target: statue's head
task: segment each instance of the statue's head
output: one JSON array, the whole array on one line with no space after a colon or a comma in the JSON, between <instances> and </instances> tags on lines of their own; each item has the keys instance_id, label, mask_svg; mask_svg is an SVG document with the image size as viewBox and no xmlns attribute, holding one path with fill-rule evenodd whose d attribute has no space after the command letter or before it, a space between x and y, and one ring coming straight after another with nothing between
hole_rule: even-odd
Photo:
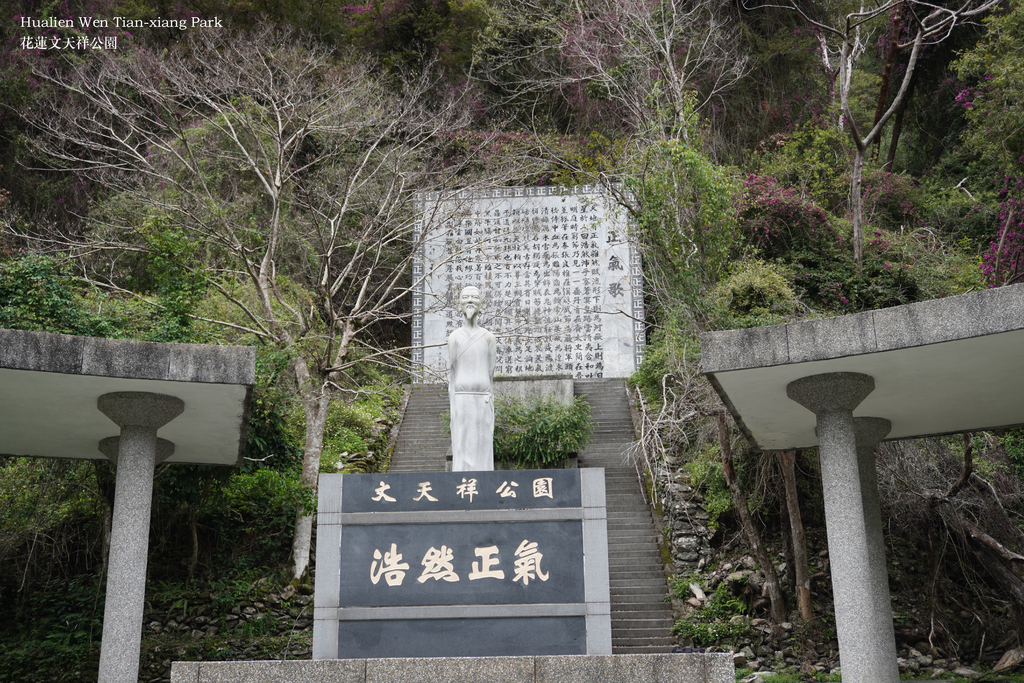
<instances>
[{"instance_id":1,"label":"statue's head","mask_svg":"<svg viewBox=\"0 0 1024 683\"><path fill-rule=\"evenodd\" d=\"M473 321L482 309L482 297L479 289L474 286L468 286L463 288L460 294L458 304L459 309L467 319Z\"/></svg>"}]
</instances>

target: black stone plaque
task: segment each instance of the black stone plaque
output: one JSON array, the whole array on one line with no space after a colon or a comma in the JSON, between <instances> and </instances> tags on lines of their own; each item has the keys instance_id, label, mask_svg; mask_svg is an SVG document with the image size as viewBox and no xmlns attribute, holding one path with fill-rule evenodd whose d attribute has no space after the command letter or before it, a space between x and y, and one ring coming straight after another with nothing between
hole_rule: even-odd
<instances>
[{"instance_id":1,"label":"black stone plaque","mask_svg":"<svg viewBox=\"0 0 1024 683\"><path fill-rule=\"evenodd\" d=\"M346 606L391 606L537 603L578 603L584 601L584 578L582 521L565 521L346 526L342 529L340 560L340 604Z\"/></svg>"},{"instance_id":2,"label":"black stone plaque","mask_svg":"<svg viewBox=\"0 0 1024 683\"><path fill-rule=\"evenodd\" d=\"M338 658L408 657L553 655L558 654L586 654L586 618L580 617L545 617L350 621L339 624Z\"/></svg>"},{"instance_id":3,"label":"black stone plaque","mask_svg":"<svg viewBox=\"0 0 1024 683\"><path fill-rule=\"evenodd\" d=\"M478 510L502 509L568 508L581 506L580 480L576 470L503 470L482 472L436 472L424 473L345 475L343 481L342 512L372 512Z\"/></svg>"},{"instance_id":4,"label":"black stone plaque","mask_svg":"<svg viewBox=\"0 0 1024 683\"><path fill-rule=\"evenodd\" d=\"M318 562L313 658L534 655L553 654L611 654L603 483L603 470L564 470L344 475L322 475L319 501Z\"/></svg>"}]
</instances>

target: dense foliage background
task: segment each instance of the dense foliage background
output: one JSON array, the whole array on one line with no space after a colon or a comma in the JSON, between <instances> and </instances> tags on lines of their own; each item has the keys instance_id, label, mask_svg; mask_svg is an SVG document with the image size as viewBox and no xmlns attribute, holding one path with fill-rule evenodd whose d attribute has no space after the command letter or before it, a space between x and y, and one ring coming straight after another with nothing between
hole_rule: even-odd
<instances>
[{"instance_id":1,"label":"dense foliage background","mask_svg":"<svg viewBox=\"0 0 1024 683\"><path fill-rule=\"evenodd\" d=\"M158 470L149 570L154 602L185 615L188 601L282 600L265 585L310 590L309 542L317 472L386 469L389 428L397 419L407 363L411 192L482 184L604 184L629 218L644 258L651 345L635 378L652 428L648 455L693 482L713 517L716 546L729 543L740 523L722 471L716 401L699 374L699 332L864 311L1024 281L1024 117L1022 111L1024 3L1006 0L909 49L932 9L911 1L876 5L845 53L830 29L858 7L838 0L814 0L792 8L716 0L587 0L581 3L496 0L369 0L364 4L214 0L12 0L0 25L0 323L9 328L156 341L250 344L258 348L258 374L244 468L163 467ZM113 474L110 464L0 458L0 681L86 681L95 675ZM1022 551L1024 436L1019 429L974 436L975 489L952 491L964 447L944 440L891 446L881 459L887 534L929 560L905 584L925 583L930 636L950 651L978 651L987 634L1012 634L1002 646L1024 645L1024 605L991 591L998 583L957 530L966 519L1015 552ZM739 482L769 544L787 547L779 468L770 456L746 450L732 431ZM230 644L176 643L175 657L273 656L294 646L251 622ZM807 528L822 527L814 452L797 457ZM506 429L510 459L552 459L537 453L521 414ZM128 28L123 20L218 18L223 28ZM555 454L577 450L588 434L579 414L563 434L545 434ZM677 631L707 644L719 641L695 613ZM715 593L713 618L755 608ZM23 28L22 19L71 19L71 28ZM948 491L942 504L920 503L921 493ZM117 50L94 46L115 37ZM879 133L863 144L872 120Z\"/></svg>"}]
</instances>

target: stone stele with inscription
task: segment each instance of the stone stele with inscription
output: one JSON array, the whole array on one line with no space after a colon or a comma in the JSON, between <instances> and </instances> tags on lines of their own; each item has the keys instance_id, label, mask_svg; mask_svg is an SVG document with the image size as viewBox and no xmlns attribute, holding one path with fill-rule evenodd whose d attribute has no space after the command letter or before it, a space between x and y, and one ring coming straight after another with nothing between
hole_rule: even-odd
<instances>
[{"instance_id":1,"label":"stone stele with inscription","mask_svg":"<svg viewBox=\"0 0 1024 683\"><path fill-rule=\"evenodd\" d=\"M449 371L445 340L462 324L455 304L462 287L473 284L481 292L487 314L481 321L497 338L496 376L567 375L577 379L627 377L634 372L642 359L645 337L641 265L621 209L595 185L574 188L518 187L447 196L427 192L416 195L415 206L422 218L414 235L416 253L413 266L413 342L414 382L437 382ZM438 225L430 219L437 216L449 216Z\"/></svg>"}]
</instances>

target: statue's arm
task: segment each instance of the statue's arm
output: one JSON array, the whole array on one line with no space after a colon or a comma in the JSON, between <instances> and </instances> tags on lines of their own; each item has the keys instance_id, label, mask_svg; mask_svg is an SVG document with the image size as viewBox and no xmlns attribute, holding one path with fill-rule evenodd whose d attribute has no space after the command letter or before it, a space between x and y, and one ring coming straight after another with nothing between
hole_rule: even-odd
<instances>
[{"instance_id":1,"label":"statue's arm","mask_svg":"<svg viewBox=\"0 0 1024 683\"><path fill-rule=\"evenodd\" d=\"M488 331L487 334L487 357L489 378L491 386L493 387L493 383L496 365L496 339L494 335Z\"/></svg>"},{"instance_id":2,"label":"statue's arm","mask_svg":"<svg viewBox=\"0 0 1024 683\"><path fill-rule=\"evenodd\" d=\"M448 391L449 395L450 411L453 409L454 389L457 359L458 355L457 350L457 344L454 338L454 333L448 337L448 359L449 363L448 378Z\"/></svg>"}]
</instances>

